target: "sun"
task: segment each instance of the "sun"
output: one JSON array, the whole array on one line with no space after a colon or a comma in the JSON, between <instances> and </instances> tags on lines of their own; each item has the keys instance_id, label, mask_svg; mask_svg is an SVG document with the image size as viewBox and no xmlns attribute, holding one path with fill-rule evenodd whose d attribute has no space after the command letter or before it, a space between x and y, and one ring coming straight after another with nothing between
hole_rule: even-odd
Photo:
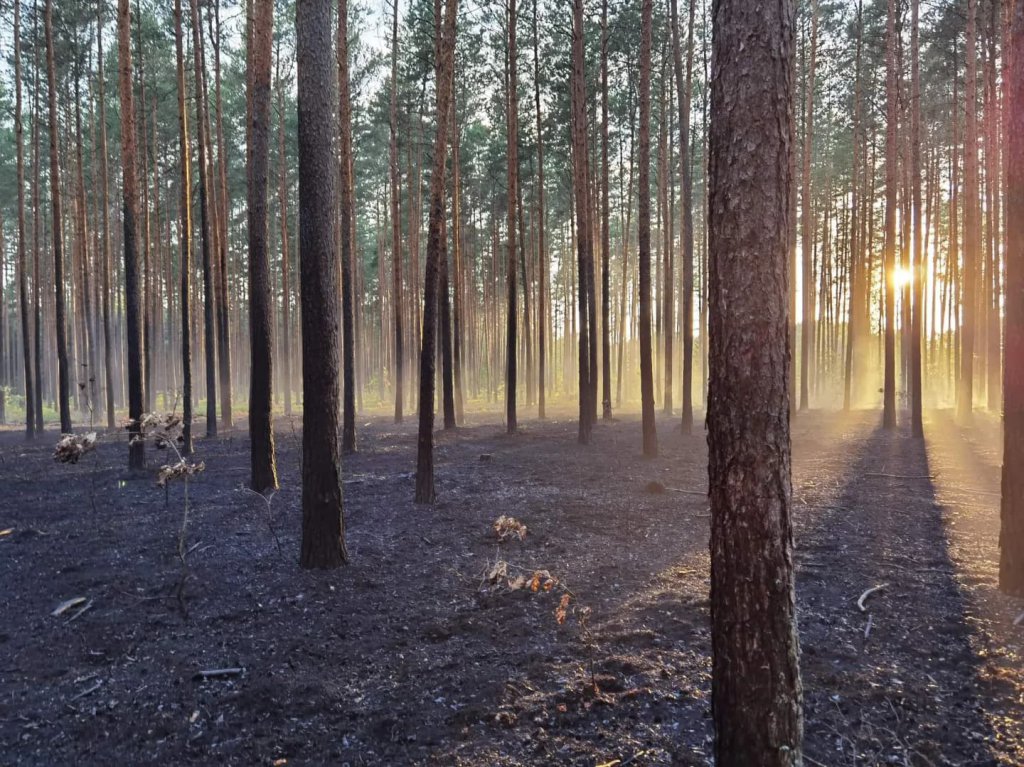
<instances>
[{"instance_id":1,"label":"sun","mask_svg":"<svg viewBox=\"0 0 1024 767\"><path fill-rule=\"evenodd\" d=\"M911 269L900 266L895 267L893 277L896 288L901 289L910 284L913 280L913 273Z\"/></svg>"}]
</instances>

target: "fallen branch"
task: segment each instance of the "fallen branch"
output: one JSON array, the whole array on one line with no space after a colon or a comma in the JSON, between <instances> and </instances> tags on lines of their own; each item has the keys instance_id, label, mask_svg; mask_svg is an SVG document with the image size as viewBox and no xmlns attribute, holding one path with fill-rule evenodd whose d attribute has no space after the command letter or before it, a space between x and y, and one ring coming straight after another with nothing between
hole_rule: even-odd
<instances>
[{"instance_id":1,"label":"fallen branch","mask_svg":"<svg viewBox=\"0 0 1024 767\"><path fill-rule=\"evenodd\" d=\"M74 621L87 611L93 606L93 601L91 599L87 602L72 615L72 616L65 622L69 624Z\"/></svg>"},{"instance_id":2,"label":"fallen branch","mask_svg":"<svg viewBox=\"0 0 1024 767\"><path fill-rule=\"evenodd\" d=\"M870 614L868 614L868 619L864 631L864 637L865 643L868 639L873 625L873 616Z\"/></svg>"},{"instance_id":3,"label":"fallen branch","mask_svg":"<svg viewBox=\"0 0 1024 767\"><path fill-rule=\"evenodd\" d=\"M68 700L70 701L75 701L98 690L102 685L102 681L97 681L95 684L86 689L81 691Z\"/></svg>"},{"instance_id":4,"label":"fallen branch","mask_svg":"<svg viewBox=\"0 0 1024 767\"><path fill-rule=\"evenodd\" d=\"M862 593L857 601L857 606L862 613L867 611L865 604L866 599L875 593L885 588L889 584L880 584L866 590Z\"/></svg>"},{"instance_id":5,"label":"fallen branch","mask_svg":"<svg viewBox=\"0 0 1024 767\"><path fill-rule=\"evenodd\" d=\"M58 617L71 608L87 602L85 597L74 597L61 603L51 612L51 616Z\"/></svg>"},{"instance_id":6,"label":"fallen branch","mask_svg":"<svg viewBox=\"0 0 1024 767\"><path fill-rule=\"evenodd\" d=\"M1024 622L1024 612L1021 612L1014 620L1012 625L1017 626Z\"/></svg>"},{"instance_id":7,"label":"fallen branch","mask_svg":"<svg viewBox=\"0 0 1024 767\"><path fill-rule=\"evenodd\" d=\"M244 668L238 667L226 668L203 670L197 672L193 678L197 680L201 680L232 677L241 675L244 672Z\"/></svg>"}]
</instances>

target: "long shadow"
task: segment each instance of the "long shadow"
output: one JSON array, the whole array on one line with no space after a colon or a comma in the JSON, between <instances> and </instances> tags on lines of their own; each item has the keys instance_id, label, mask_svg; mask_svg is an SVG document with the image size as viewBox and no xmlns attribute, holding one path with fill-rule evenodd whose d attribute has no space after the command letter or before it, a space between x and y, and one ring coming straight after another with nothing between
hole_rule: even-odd
<instances>
[{"instance_id":1,"label":"long shadow","mask_svg":"<svg viewBox=\"0 0 1024 767\"><path fill-rule=\"evenodd\" d=\"M995 734L984 712L987 702L977 694L983 662L973 651L967 601L957 582L924 441L911 438L908 428L889 432L877 426L862 444L841 488L807 504L797 517L798 597L805 703L805 748L811 764L886 764L993 763Z\"/></svg>"}]
</instances>

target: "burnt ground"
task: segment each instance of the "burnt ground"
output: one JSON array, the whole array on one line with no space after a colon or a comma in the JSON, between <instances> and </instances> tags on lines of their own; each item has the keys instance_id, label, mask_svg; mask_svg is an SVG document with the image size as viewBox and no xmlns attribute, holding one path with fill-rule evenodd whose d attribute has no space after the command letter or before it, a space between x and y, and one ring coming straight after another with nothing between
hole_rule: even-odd
<instances>
[{"instance_id":1,"label":"burnt ground","mask_svg":"<svg viewBox=\"0 0 1024 767\"><path fill-rule=\"evenodd\" d=\"M75 467L52 461L53 435L27 446L13 433L0 434L0 531L0 657L0 764L180 764L519 765L706 765L711 763L706 467L705 434L681 435L673 420L660 419L661 457L642 460L638 420L598 423L591 447L576 445L574 422L568 413L558 420L524 422L521 435L506 437L497 415L480 415L455 434L438 436L439 501L432 509L413 505L414 424L396 427L383 418L360 423L360 453L344 463L349 567L330 573L302 572L296 565L300 528L298 423L277 424L282 489L269 504L240 488L249 470L245 432L197 442L208 470L192 482L186 574L175 554L183 507L181 483L165 494L152 481L126 476L123 436L111 436ZM1024 765L1024 626L1012 624L1024 605L997 592L999 423L981 416L971 429L960 429L944 411L929 414L926 443L882 430L878 413L810 413L794 419L794 484L800 625L808 765ZM551 592L494 588L484 577L498 559L509 563L510 576L546 569L559 583ZM525 541L498 543L490 525L504 513L528 525ZM554 614L566 587L573 593L563 625ZM238 668L238 675L202 679L199 671ZM58 616L51 611L74 596L86 601Z\"/></svg>"}]
</instances>

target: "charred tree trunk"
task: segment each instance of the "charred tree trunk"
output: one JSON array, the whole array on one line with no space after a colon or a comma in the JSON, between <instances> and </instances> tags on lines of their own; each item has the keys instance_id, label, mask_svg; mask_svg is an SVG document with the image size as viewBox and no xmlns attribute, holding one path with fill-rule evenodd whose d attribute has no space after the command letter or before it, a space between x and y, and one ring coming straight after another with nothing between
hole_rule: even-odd
<instances>
[{"instance_id":1,"label":"charred tree trunk","mask_svg":"<svg viewBox=\"0 0 1024 767\"><path fill-rule=\"evenodd\" d=\"M575 198L577 262L579 285L577 292L579 325L578 339L579 443L588 444L592 429L594 407L591 402L590 359L590 336L594 329L586 288L587 263L592 260L592 235L589 222L589 184L584 43L584 23L583 0L573 0L572 67L570 83L573 175L573 191Z\"/></svg>"},{"instance_id":2,"label":"charred tree trunk","mask_svg":"<svg viewBox=\"0 0 1024 767\"><path fill-rule=\"evenodd\" d=\"M507 432L511 434L517 432L517 420L516 405L518 332L517 317L517 207L519 175L518 160L518 117L516 33L517 21L517 0L506 0L508 11L507 19L508 29L507 129L508 199L507 238L508 248L506 282L507 294L506 374L505 378L506 394L506 420Z\"/></svg>"},{"instance_id":3,"label":"charred tree trunk","mask_svg":"<svg viewBox=\"0 0 1024 767\"><path fill-rule=\"evenodd\" d=\"M789 423L788 259L790 251L793 119L794 4L789 1L759 5L736 0L716 0L711 91L709 249L710 366L708 428L711 523L712 710L716 732L715 755L719 767L801 765L802 717L795 611L791 503L791 457Z\"/></svg>"},{"instance_id":4,"label":"charred tree trunk","mask_svg":"<svg viewBox=\"0 0 1024 767\"><path fill-rule=\"evenodd\" d=\"M70 433L72 428L69 397L68 349L64 285L63 223L58 150L59 137L57 116L56 71L53 35L52 0L46 0L44 25L45 29L48 89L50 177L53 227L52 232L54 259L55 333L57 349L57 369L58 389L57 394L61 433Z\"/></svg>"},{"instance_id":5,"label":"charred tree trunk","mask_svg":"<svg viewBox=\"0 0 1024 767\"><path fill-rule=\"evenodd\" d=\"M923 437L922 366L922 332L924 284L921 214L922 199L921 190L921 92L919 62L920 55L919 34L919 0L911 1L911 169L912 201L911 221L913 242L912 261L912 281L910 387L911 425L913 436Z\"/></svg>"},{"instance_id":6,"label":"charred tree trunk","mask_svg":"<svg viewBox=\"0 0 1024 767\"><path fill-rule=\"evenodd\" d=\"M883 263L884 311L884 353L883 424L886 429L896 428L895 295L897 287L895 282L897 178L897 112L898 102L897 83L898 75L896 59L896 0L888 0L886 43L886 133L884 240Z\"/></svg>"},{"instance_id":7,"label":"charred tree trunk","mask_svg":"<svg viewBox=\"0 0 1024 767\"><path fill-rule=\"evenodd\" d=\"M18 290L20 309L25 392L25 418L26 438L30 440L35 437L34 402L35 392L33 378L31 331L29 313L27 278L28 263L26 247L25 215L23 135L22 112L22 79L20 35L21 31L21 0L15 0L14 11L14 57L15 101L14 126L16 149L18 239L17 252Z\"/></svg>"},{"instance_id":8,"label":"charred tree trunk","mask_svg":"<svg viewBox=\"0 0 1024 767\"><path fill-rule=\"evenodd\" d=\"M252 75L250 83L252 101L248 171L248 218L249 262L248 266L249 318L251 360L249 401L249 423L251 458L251 488L260 493L278 488L272 417L273 347L273 302L270 279L267 212L271 84L271 60L273 13L273 0L255 0L255 23L249 40Z\"/></svg>"},{"instance_id":9,"label":"charred tree trunk","mask_svg":"<svg viewBox=\"0 0 1024 767\"><path fill-rule=\"evenodd\" d=\"M976 42L977 0L967 0L965 99L964 174L964 224L961 349L959 394L957 406L958 417L965 422L971 420L973 408L974 357L977 317L977 283L980 241L979 230L978 134L976 81L977 77Z\"/></svg>"},{"instance_id":10,"label":"charred tree trunk","mask_svg":"<svg viewBox=\"0 0 1024 767\"><path fill-rule=\"evenodd\" d=\"M444 20L437 27L440 38L436 42L437 61L436 111L437 131L434 148L433 167L431 178L426 270L424 283L423 332L420 362L419 421L417 465L415 499L416 503L433 503L435 496L433 464L433 438L438 290L440 263L444 250L443 231L448 132L452 114L451 101L452 97L457 0L446 0ZM434 8L440 9L439 1Z\"/></svg>"},{"instance_id":11,"label":"charred tree trunk","mask_svg":"<svg viewBox=\"0 0 1024 767\"><path fill-rule=\"evenodd\" d=\"M339 157L340 171L339 175L342 309L343 337L343 419L342 450L345 455L356 452L355 417L355 335L353 269L354 213L352 139L348 49L347 0L339 0L337 39L339 112Z\"/></svg>"},{"instance_id":12,"label":"charred tree trunk","mask_svg":"<svg viewBox=\"0 0 1024 767\"><path fill-rule=\"evenodd\" d=\"M190 0L193 40L196 102L197 106L197 139L198 151L200 220L204 298L204 338L207 415L207 437L217 436L217 377L216 354L215 299L216 286L209 193L211 188L208 161L209 144L207 132L208 123L204 100L201 95L204 89L204 67L198 4L198 0Z\"/></svg>"},{"instance_id":13,"label":"charred tree trunk","mask_svg":"<svg viewBox=\"0 0 1024 767\"><path fill-rule=\"evenodd\" d=\"M650 96L653 0L643 0L641 15L639 98L640 123L639 134L639 201L638 205L639 247L639 326L643 453L647 457L656 456L658 451L654 407L653 354L651 331L651 272L650 191L650 131L651 109Z\"/></svg>"},{"instance_id":14,"label":"charred tree trunk","mask_svg":"<svg viewBox=\"0 0 1024 767\"><path fill-rule=\"evenodd\" d=\"M174 17L179 130L180 180L180 209L178 233L180 248L181 355L183 375L182 382L183 413L182 454L187 456L193 452L192 428L193 416L192 387L191 328L192 214L191 205L191 151L186 104L186 93L182 9L181 0L175 0Z\"/></svg>"},{"instance_id":15,"label":"charred tree trunk","mask_svg":"<svg viewBox=\"0 0 1024 767\"><path fill-rule=\"evenodd\" d=\"M123 236L125 279L125 309L129 414L129 469L143 470L145 463L145 446L140 433L143 402L142 300L140 278L137 223L138 205L136 170L136 140L131 48L131 20L129 0L119 0L117 22L119 50L119 90L121 109L123 196Z\"/></svg>"},{"instance_id":16,"label":"charred tree trunk","mask_svg":"<svg viewBox=\"0 0 1024 767\"><path fill-rule=\"evenodd\" d=\"M1003 592L1024 597L1024 3L1016 2L1012 12L1007 113L1006 203L1005 360L1003 375L1004 409L1004 452L1002 474L999 585Z\"/></svg>"},{"instance_id":17,"label":"charred tree trunk","mask_svg":"<svg viewBox=\"0 0 1024 767\"><path fill-rule=\"evenodd\" d=\"M402 272L402 246L400 204L400 185L397 142L397 80L398 58L398 2L393 2L391 61L391 78L389 119L390 125L389 157L390 175L390 204L392 235L393 330L394 336L393 383L395 400L394 419L397 424L403 420L404 360L404 346L403 310L404 306Z\"/></svg>"},{"instance_id":18,"label":"charred tree trunk","mask_svg":"<svg viewBox=\"0 0 1024 767\"><path fill-rule=\"evenodd\" d=\"M333 82L331 32L331 0L298 0L296 18L296 43L298 66L299 198L303 383L302 536L300 565L305 568L336 568L347 562L344 531L340 445L338 440L339 414L339 367L338 280L333 218L337 210L335 192L336 167L332 161L333 88L327 86Z\"/></svg>"}]
</instances>

